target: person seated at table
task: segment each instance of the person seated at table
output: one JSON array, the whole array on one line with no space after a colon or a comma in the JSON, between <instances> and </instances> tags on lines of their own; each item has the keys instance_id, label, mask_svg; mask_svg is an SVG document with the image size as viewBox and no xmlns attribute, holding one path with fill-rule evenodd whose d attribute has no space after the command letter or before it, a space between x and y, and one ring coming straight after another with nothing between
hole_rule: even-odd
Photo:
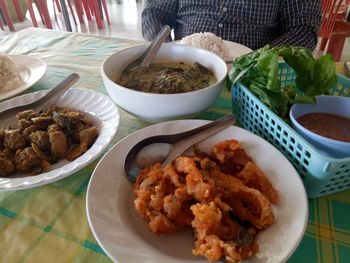
<instances>
[{"instance_id":1,"label":"person seated at table","mask_svg":"<svg viewBox=\"0 0 350 263\"><path fill-rule=\"evenodd\" d=\"M164 25L168 25L174 29L175 40L181 39L186 36L196 33L203 32L211 32L225 40L240 43L252 49L257 49L267 44L275 45L290 45L310 48L313 49L317 46L317 36L321 18L321 4L322 0L268 0L264 1L250 0L224 0L220 1L194 0L147 0L142 15L142 34L145 39L151 41L161 29Z\"/></svg>"}]
</instances>

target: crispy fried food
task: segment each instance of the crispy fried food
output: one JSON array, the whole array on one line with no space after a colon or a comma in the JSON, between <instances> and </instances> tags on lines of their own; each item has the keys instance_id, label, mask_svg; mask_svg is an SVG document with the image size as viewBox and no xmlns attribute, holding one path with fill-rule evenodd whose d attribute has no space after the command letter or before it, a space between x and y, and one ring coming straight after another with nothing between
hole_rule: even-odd
<instances>
[{"instance_id":1,"label":"crispy fried food","mask_svg":"<svg viewBox=\"0 0 350 263\"><path fill-rule=\"evenodd\" d=\"M92 145L98 136L99 130L95 127L91 121L86 118L84 113L72 109L56 107L52 107L46 111L38 112L31 110L23 111L16 114L18 122L18 128L0 129L0 170L2 166L4 171L0 171L0 177L10 175L17 172L35 175L49 170L51 165L59 160L64 158L70 161L72 161L86 152ZM5 151L11 151L10 155L4 155Z\"/></svg>"},{"instance_id":2,"label":"crispy fried food","mask_svg":"<svg viewBox=\"0 0 350 263\"><path fill-rule=\"evenodd\" d=\"M14 151L25 148L26 144L26 140L25 139L18 128L14 130L5 130L4 142L4 146Z\"/></svg>"},{"instance_id":3,"label":"crispy fried food","mask_svg":"<svg viewBox=\"0 0 350 263\"><path fill-rule=\"evenodd\" d=\"M69 147L69 142L67 137L65 133L60 131L56 131L49 134L49 139L51 146L51 151L52 155L56 157L63 158L66 156L66 152L68 151Z\"/></svg>"},{"instance_id":4,"label":"crispy fried food","mask_svg":"<svg viewBox=\"0 0 350 263\"><path fill-rule=\"evenodd\" d=\"M249 187L256 189L262 193L271 203L276 204L278 200L278 193L273 187L271 183L268 179L263 173L257 165L256 165L252 162L248 162L242 170L242 171L237 174L237 178L241 179L243 183Z\"/></svg>"},{"instance_id":5,"label":"crispy fried food","mask_svg":"<svg viewBox=\"0 0 350 263\"><path fill-rule=\"evenodd\" d=\"M212 161L206 158L201 161L202 173L211 178L214 179L214 183L216 187L222 189L224 199L233 209L235 214L242 220L247 220L260 230L272 224L274 220L274 216L270 208L270 202L262 193L257 190L246 186L239 178L222 173L217 165Z\"/></svg>"},{"instance_id":6,"label":"crispy fried food","mask_svg":"<svg viewBox=\"0 0 350 263\"><path fill-rule=\"evenodd\" d=\"M72 161L86 152L96 139L98 135L98 131L97 127L93 126L79 131L79 138L80 144L68 152L66 157L68 161Z\"/></svg>"},{"instance_id":7,"label":"crispy fried food","mask_svg":"<svg viewBox=\"0 0 350 263\"><path fill-rule=\"evenodd\" d=\"M39 158L31 147L26 147L28 148L21 149L16 152L15 157L15 166L16 170L22 172L26 173L32 171L32 169L39 166L41 162L40 163L40 158Z\"/></svg>"},{"instance_id":8,"label":"crispy fried food","mask_svg":"<svg viewBox=\"0 0 350 263\"><path fill-rule=\"evenodd\" d=\"M172 233L186 225L190 225L193 218L190 208L192 204L192 199L185 188L181 187L181 179L176 177L171 167L162 168L160 164L157 164L149 168L142 170L137 179L135 186L135 194L138 196L134 202L136 210L138 211L149 224L151 231L157 234L164 233Z\"/></svg>"},{"instance_id":9,"label":"crispy fried food","mask_svg":"<svg viewBox=\"0 0 350 263\"><path fill-rule=\"evenodd\" d=\"M196 241L195 244L195 249L193 249L193 254L205 256L209 262L225 259L226 262L231 262L233 263L240 262L240 260L249 258L258 251L258 246L254 241L256 233L253 229L244 229L239 223L235 222L227 212L220 209L217 202L211 202L208 204L202 204L198 203L192 206L191 209L195 217L191 224L195 230Z\"/></svg>"},{"instance_id":10,"label":"crispy fried food","mask_svg":"<svg viewBox=\"0 0 350 263\"><path fill-rule=\"evenodd\" d=\"M259 191L271 202L275 204L278 200L278 193L273 187L271 183L258 166L257 166L240 146L239 142L236 140L225 140L214 145L212 152L212 158L216 159L221 165L221 170L227 173L233 174L234 172L233 168L237 168L234 170L236 171L235 176L240 179L247 186L255 189Z\"/></svg>"},{"instance_id":11,"label":"crispy fried food","mask_svg":"<svg viewBox=\"0 0 350 263\"><path fill-rule=\"evenodd\" d=\"M186 183L188 194L194 196L198 201L203 202L208 202L214 199L216 195L215 193L214 186L208 183L204 182L204 178L202 174L196 165L195 160L189 157L178 157L174 162L175 169L179 172L186 174Z\"/></svg>"},{"instance_id":12,"label":"crispy fried food","mask_svg":"<svg viewBox=\"0 0 350 263\"><path fill-rule=\"evenodd\" d=\"M214 145L212 151L215 155L218 160L223 164L223 163L230 162L239 163L244 165L246 162L251 160L249 156L245 154L244 150L242 151L243 155L243 158L237 158L238 151L242 150L238 141L236 140L225 140Z\"/></svg>"},{"instance_id":13,"label":"crispy fried food","mask_svg":"<svg viewBox=\"0 0 350 263\"><path fill-rule=\"evenodd\" d=\"M0 176L5 177L14 172L15 168L14 164L10 161L5 158L3 158L0 154Z\"/></svg>"},{"instance_id":14,"label":"crispy fried food","mask_svg":"<svg viewBox=\"0 0 350 263\"><path fill-rule=\"evenodd\" d=\"M274 221L274 216L270 204L278 202L278 194L268 179L241 147L239 142L235 140L227 140L214 145L210 154L201 152L198 146L194 147L195 156L179 156L170 164L164 167L158 163L141 171L134 186L136 198L134 202L136 209L148 223L150 230L157 234L175 232L185 226L193 226L196 241L192 254L206 257L209 262L220 260L235 263L253 256L258 252L259 247L255 240L258 230L268 228Z\"/></svg>"}]
</instances>

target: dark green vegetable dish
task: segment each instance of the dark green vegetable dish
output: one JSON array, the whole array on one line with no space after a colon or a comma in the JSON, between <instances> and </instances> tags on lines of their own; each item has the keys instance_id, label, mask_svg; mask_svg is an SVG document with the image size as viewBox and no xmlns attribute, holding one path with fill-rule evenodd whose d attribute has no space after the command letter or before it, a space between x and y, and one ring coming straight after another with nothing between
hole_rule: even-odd
<instances>
[{"instance_id":1,"label":"dark green vegetable dish","mask_svg":"<svg viewBox=\"0 0 350 263\"><path fill-rule=\"evenodd\" d=\"M289 46L275 47L266 46L249 54L238 58L233 62L233 66L229 73L229 77L231 84L240 81L256 96L266 105L283 119L287 120L287 115L291 106L295 103L315 103L315 96L324 94L328 94L330 89L334 86L337 80L335 64L331 55L328 54L315 59L309 49ZM282 87L278 78L279 74L278 64L281 57L295 72L296 76L294 83L287 86Z\"/></svg>"},{"instance_id":2,"label":"dark green vegetable dish","mask_svg":"<svg viewBox=\"0 0 350 263\"><path fill-rule=\"evenodd\" d=\"M166 94L182 93L194 91L207 87L217 82L217 80L213 72L197 62L190 64L179 62L168 62L166 63L154 63L147 67L136 67L124 73L116 83L128 88L139 91L151 93Z\"/></svg>"}]
</instances>

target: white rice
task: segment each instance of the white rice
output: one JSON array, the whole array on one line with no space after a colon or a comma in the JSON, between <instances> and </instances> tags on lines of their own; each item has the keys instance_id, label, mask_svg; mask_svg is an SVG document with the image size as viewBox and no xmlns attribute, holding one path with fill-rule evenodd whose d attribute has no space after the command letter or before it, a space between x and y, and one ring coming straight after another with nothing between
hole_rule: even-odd
<instances>
[{"instance_id":1,"label":"white rice","mask_svg":"<svg viewBox=\"0 0 350 263\"><path fill-rule=\"evenodd\" d=\"M191 35L184 37L180 42L181 44L185 44L205 49L212 52L216 54L225 60L228 60L229 55L225 44L221 37L219 37L212 33L208 32L203 32L205 33L195 33Z\"/></svg>"},{"instance_id":2,"label":"white rice","mask_svg":"<svg viewBox=\"0 0 350 263\"><path fill-rule=\"evenodd\" d=\"M0 92L3 91L7 91L18 88L19 87L23 84L23 80L21 78L19 70L16 65L15 61L9 56L4 54L0 54Z\"/></svg>"}]
</instances>

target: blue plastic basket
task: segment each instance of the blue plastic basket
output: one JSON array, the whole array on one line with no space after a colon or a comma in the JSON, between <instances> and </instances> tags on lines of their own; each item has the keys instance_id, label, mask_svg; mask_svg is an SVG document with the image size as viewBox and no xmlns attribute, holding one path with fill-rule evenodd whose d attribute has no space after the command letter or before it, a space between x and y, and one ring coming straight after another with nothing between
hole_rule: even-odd
<instances>
[{"instance_id":1,"label":"blue plastic basket","mask_svg":"<svg viewBox=\"0 0 350 263\"><path fill-rule=\"evenodd\" d=\"M341 159L336 159L322 154L302 137L292 128L265 105L242 84L238 82L231 89L233 110L238 120L244 128L258 135L268 141L281 151L290 161L294 166L303 180L309 198L315 198L344 190L350 188L350 157ZM338 82L333 88L331 93L334 95L350 97L350 80L342 75L338 75ZM279 64L279 77L282 86L293 83L295 79L295 74L293 69L287 64L283 62Z\"/></svg>"}]
</instances>

